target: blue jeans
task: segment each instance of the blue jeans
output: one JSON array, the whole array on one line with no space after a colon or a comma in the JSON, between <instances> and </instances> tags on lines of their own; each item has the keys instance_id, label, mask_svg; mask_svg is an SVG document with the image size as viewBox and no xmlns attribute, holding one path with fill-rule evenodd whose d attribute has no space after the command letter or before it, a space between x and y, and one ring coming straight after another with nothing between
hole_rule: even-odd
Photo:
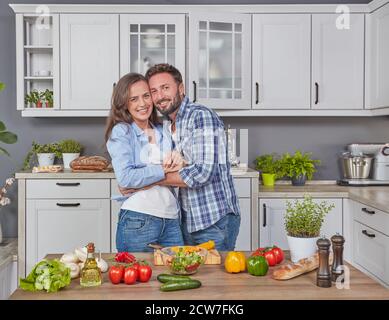
<instances>
[{"instance_id":1,"label":"blue jeans","mask_svg":"<svg viewBox=\"0 0 389 320\"><path fill-rule=\"evenodd\" d=\"M119 215L116 238L116 247L119 252L127 251L128 252L151 252L154 250L146 245L150 243L157 243L163 246L170 246L183 245L183 239L179 223L179 219L167 219L133 211L121 209Z\"/></svg>"},{"instance_id":2,"label":"blue jeans","mask_svg":"<svg viewBox=\"0 0 389 320\"><path fill-rule=\"evenodd\" d=\"M211 240L215 241L215 246L217 250L222 251L233 251L235 247L236 240L239 232L241 216L233 213L229 213L214 224L209 227L205 229L190 233L187 231L187 227L185 221L185 212L183 212L183 222L181 226L185 244L194 245L202 243Z\"/></svg>"}]
</instances>

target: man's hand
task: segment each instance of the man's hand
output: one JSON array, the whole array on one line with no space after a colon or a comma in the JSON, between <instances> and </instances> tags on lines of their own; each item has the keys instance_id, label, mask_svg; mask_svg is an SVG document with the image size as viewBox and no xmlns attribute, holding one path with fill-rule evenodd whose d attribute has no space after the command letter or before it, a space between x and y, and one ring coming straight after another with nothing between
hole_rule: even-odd
<instances>
[{"instance_id":1,"label":"man's hand","mask_svg":"<svg viewBox=\"0 0 389 320\"><path fill-rule=\"evenodd\" d=\"M163 163L164 172L167 173L174 172L178 171L186 165L185 159L183 157L178 151L175 150L171 152L164 158Z\"/></svg>"}]
</instances>

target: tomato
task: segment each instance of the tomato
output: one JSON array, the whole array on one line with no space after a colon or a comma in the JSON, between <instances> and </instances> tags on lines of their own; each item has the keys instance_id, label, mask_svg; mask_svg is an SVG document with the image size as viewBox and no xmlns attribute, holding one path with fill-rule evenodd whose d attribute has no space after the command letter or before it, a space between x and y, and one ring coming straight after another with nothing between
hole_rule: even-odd
<instances>
[{"instance_id":1,"label":"tomato","mask_svg":"<svg viewBox=\"0 0 389 320\"><path fill-rule=\"evenodd\" d=\"M277 263L277 259L273 251L271 250L269 251L265 251L263 255L266 259L270 267L271 266L275 266Z\"/></svg>"},{"instance_id":2,"label":"tomato","mask_svg":"<svg viewBox=\"0 0 389 320\"><path fill-rule=\"evenodd\" d=\"M122 266L116 266L114 265L110 267L108 275L111 282L111 283L115 284L119 284L122 280L124 272L124 267Z\"/></svg>"},{"instance_id":3,"label":"tomato","mask_svg":"<svg viewBox=\"0 0 389 320\"><path fill-rule=\"evenodd\" d=\"M283 261L284 257L284 253L282 249L275 246L273 246L272 250L274 254L275 255L277 260L277 264L281 263Z\"/></svg>"},{"instance_id":4,"label":"tomato","mask_svg":"<svg viewBox=\"0 0 389 320\"><path fill-rule=\"evenodd\" d=\"M118 252L115 256L115 261L120 262L128 263L132 263L136 261L136 260L135 256L128 252Z\"/></svg>"},{"instance_id":5,"label":"tomato","mask_svg":"<svg viewBox=\"0 0 389 320\"><path fill-rule=\"evenodd\" d=\"M138 265L138 280L141 282L148 282L151 277L152 273L152 270L150 266L146 264L140 264L142 265Z\"/></svg>"},{"instance_id":6,"label":"tomato","mask_svg":"<svg viewBox=\"0 0 389 320\"><path fill-rule=\"evenodd\" d=\"M134 268L130 266L130 267L125 268L124 273L124 282L127 284L134 284L136 281L138 277L138 271Z\"/></svg>"},{"instance_id":7,"label":"tomato","mask_svg":"<svg viewBox=\"0 0 389 320\"><path fill-rule=\"evenodd\" d=\"M263 256L263 254L265 250L265 248L261 247L257 249L250 255L253 256Z\"/></svg>"}]
</instances>

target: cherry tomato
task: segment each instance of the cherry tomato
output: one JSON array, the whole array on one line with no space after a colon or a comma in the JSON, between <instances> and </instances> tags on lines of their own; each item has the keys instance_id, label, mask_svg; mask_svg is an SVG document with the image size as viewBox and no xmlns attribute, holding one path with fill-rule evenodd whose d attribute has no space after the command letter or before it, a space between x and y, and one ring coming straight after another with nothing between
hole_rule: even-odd
<instances>
[{"instance_id":1,"label":"cherry tomato","mask_svg":"<svg viewBox=\"0 0 389 320\"><path fill-rule=\"evenodd\" d=\"M148 282L151 277L152 273L152 270L150 266L145 264L140 264L142 265L138 265L138 280L141 282Z\"/></svg>"},{"instance_id":2,"label":"cherry tomato","mask_svg":"<svg viewBox=\"0 0 389 320\"><path fill-rule=\"evenodd\" d=\"M277 259L273 251L271 250L269 251L265 251L263 255L266 259L270 267L271 266L275 266L277 263Z\"/></svg>"},{"instance_id":3,"label":"cherry tomato","mask_svg":"<svg viewBox=\"0 0 389 320\"><path fill-rule=\"evenodd\" d=\"M277 264L281 263L283 261L284 257L284 253L282 249L278 247L274 246L272 249L273 252L276 257L277 261Z\"/></svg>"},{"instance_id":4,"label":"cherry tomato","mask_svg":"<svg viewBox=\"0 0 389 320\"><path fill-rule=\"evenodd\" d=\"M122 266L116 266L114 265L110 267L108 275L109 275L110 282L114 284L118 284L122 281L124 273L124 267Z\"/></svg>"},{"instance_id":5,"label":"cherry tomato","mask_svg":"<svg viewBox=\"0 0 389 320\"><path fill-rule=\"evenodd\" d=\"M124 282L127 284L134 284L136 281L138 277L138 271L134 268L130 266L130 267L125 268L124 273Z\"/></svg>"},{"instance_id":6,"label":"cherry tomato","mask_svg":"<svg viewBox=\"0 0 389 320\"><path fill-rule=\"evenodd\" d=\"M128 263L132 263L136 261L136 260L135 256L128 252L117 252L115 256L115 261L120 262Z\"/></svg>"}]
</instances>

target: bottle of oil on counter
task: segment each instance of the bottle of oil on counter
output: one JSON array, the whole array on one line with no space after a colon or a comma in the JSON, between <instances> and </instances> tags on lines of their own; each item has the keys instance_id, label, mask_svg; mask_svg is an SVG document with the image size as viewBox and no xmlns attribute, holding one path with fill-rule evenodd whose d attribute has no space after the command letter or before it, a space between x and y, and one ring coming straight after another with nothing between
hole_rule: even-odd
<instances>
[{"instance_id":1,"label":"bottle of oil on counter","mask_svg":"<svg viewBox=\"0 0 389 320\"><path fill-rule=\"evenodd\" d=\"M87 258L85 262L84 266L81 271L80 280L80 285L85 287L89 287L101 285L102 282L101 271L97 264L97 262L94 256L95 249L94 244L95 243L89 243L87 246Z\"/></svg>"}]
</instances>

